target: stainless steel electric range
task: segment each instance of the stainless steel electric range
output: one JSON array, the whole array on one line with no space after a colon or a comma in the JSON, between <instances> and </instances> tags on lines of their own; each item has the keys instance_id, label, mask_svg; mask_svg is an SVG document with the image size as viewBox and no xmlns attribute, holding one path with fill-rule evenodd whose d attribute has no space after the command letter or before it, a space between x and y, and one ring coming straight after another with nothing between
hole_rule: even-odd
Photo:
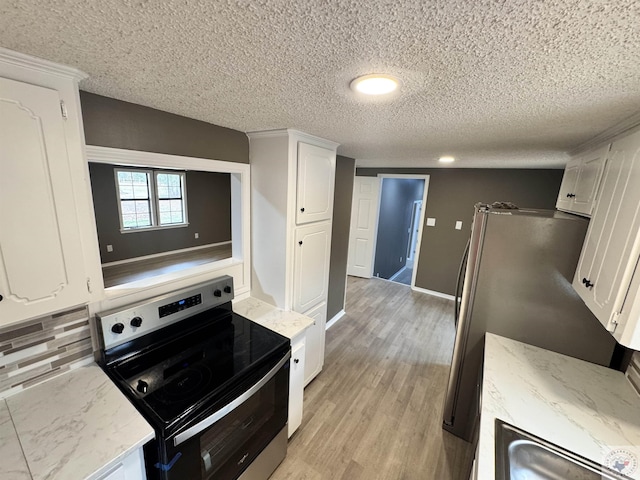
<instances>
[{"instance_id":1,"label":"stainless steel electric range","mask_svg":"<svg viewBox=\"0 0 640 480\"><path fill-rule=\"evenodd\" d=\"M97 316L99 329L102 336L101 366L155 429L156 439L144 447L147 478L168 480L227 479L255 480L268 478L286 454L290 348L290 340L235 313L232 309L233 289L232 277L225 276L210 282L113 311L103 312Z\"/></svg>"}]
</instances>

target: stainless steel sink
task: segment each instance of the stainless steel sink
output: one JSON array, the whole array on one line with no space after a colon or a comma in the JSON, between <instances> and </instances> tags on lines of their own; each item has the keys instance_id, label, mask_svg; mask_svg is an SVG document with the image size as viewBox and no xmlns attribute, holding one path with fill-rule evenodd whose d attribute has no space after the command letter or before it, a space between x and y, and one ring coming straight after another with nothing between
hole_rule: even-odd
<instances>
[{"instance_id":1,"label":"stainless steel sink","mask_svg":"<svg viewBox=\"0 0 640 480\"><path fill-rule=\"evenodd\" d=\"M496 419L495 431L496 447L496 480L503 480L614 480L629 480L629 477L620 474L601 465L584 458L508 424Z\"/></svg>"}]
</instances>

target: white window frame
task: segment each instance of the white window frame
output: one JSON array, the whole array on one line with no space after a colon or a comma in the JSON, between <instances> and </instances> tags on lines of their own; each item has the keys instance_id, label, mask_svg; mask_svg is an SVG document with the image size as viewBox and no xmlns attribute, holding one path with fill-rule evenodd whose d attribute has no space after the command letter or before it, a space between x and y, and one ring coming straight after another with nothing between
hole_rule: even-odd
<instances>
[{"instance_id":1,"label":"white window frame","mask_svg":"<svg viewBox=\"0 0 640 480\"><path fill-rule=\"evenodd\" d=\"M177 170L159 170L144 168L115 167L114 170L114 175L120 226L120 232L124 234L128 233L186 227L189 225L188 218L186 182L186 172ZM118 176L118 172L127 172L144 173L148 178L149 204L151 225L139 227L124 227L123 219L122 204L123 199L120 196L120 186ZM164 225L160 224L160 211L159 204L160 200L157 190L157 175L166 173L180 176L182 198L183 216L183 222ZM125 202L130 199L124 199Z\"/></svg>"},{"instance_id":2,"label":"white window frame","mask_svg":"<svg viewBox=\"0 0 640 480\"><path fill-rule=\"evenodd\" d=\"M125 167L191 171L204 171L231 174L232 242L232 258L194 267L187 269L104 289L104 300L90 306L90 312L109 310L205 282L223 275L229 275L234 278L235 300L240 300L249 296L251 287L251 250L250 193L251 177L249 164L164 154L86 145L87 161ZM86 201L92 206L92 198L89 190ZM85 182L89 174L87 167Z\"/></svg>"}]
</instances>

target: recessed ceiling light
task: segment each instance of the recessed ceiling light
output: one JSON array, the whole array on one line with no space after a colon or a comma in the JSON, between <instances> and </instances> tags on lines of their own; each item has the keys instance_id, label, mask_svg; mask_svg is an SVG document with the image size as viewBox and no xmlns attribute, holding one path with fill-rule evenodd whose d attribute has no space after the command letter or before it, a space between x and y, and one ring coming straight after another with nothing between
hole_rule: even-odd
<instances>
[{"instance_id":1,"label":"recessed ceiling light","mask_svg":"<svg viewBox=\"0 0 640 480\"><path fill-rule=\"evenodd\" d=\"M443 156L439 158L439 162L442 163L451 163L455 161L455 158L451 156Z\"/></svg>"},{"instance_id":2,"label":"recessed ceiling light","mask_svg":"<svg viewBox=\"0 0 640 480\"><path fill-rule=\"evenodd\" d=\"M353 90L368 95L381 95L393 92L398 87L399 81L393 76L382 74L372 74L359 77L353 80L350 85Z\"/></svg>"}]
</instances>

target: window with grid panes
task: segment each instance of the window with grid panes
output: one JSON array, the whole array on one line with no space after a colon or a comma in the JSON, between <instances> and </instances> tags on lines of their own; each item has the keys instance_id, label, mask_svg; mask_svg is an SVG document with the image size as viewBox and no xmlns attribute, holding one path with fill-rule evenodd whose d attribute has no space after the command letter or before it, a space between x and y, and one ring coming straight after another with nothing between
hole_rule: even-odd
<instances>
[{"instance_id":1,"label":"window with grid panes","mask_svg":"<svg viewBox=\"0 0 640 480\"><path fill-rule=\"evenodd\" d=\"M122 232L165 227L183 226L187 225L186 195L185 172L132 169L115 169L116 182L119 206L121 228Z\"/></svg>"}]
</instances>

